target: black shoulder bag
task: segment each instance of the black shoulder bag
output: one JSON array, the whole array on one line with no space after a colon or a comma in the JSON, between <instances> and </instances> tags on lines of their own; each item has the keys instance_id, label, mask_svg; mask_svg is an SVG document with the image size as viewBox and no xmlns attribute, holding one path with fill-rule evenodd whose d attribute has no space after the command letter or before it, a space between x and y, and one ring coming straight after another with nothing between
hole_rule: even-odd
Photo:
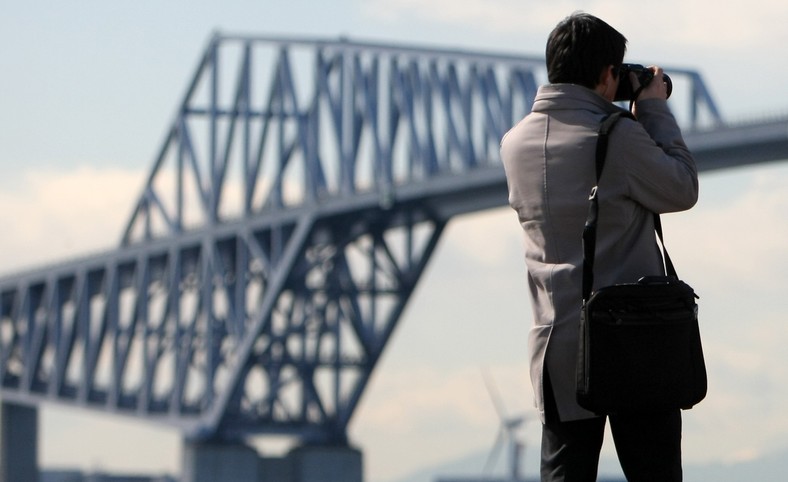
<instances>
[{"instance_id":1,"label":"black shoulder bag","mask_svg":"<svg viewBox=\"0 0 788 482\"><path fill-rule=\"evenodd\" d=\"M606 156L608 135L621 115L629 115L623 111L607 117L600 127L596 153L596 185L591 191L589 212L583 235L584 262L583 267L583 298L577 371L577 401L582 407L599 414L622 412L643 412L691 408L706 396L707 379L698 323L695 291L690 286L679 279L665 247L659 214L654 213L654 226L662 247L667 276L651 276L642 278L636 283L614 285L601 288L592 293L598 209L598 185Z\"/></svg>"}]
</instances>

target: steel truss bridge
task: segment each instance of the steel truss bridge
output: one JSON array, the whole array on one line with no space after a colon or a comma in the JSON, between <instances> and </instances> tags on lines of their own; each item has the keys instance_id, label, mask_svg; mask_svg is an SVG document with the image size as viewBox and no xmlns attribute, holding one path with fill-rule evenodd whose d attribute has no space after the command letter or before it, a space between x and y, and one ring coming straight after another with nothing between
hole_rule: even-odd
<instances>
[{"instance_id":1,"label":"steel truss bridge","mask_svg":"<svg viewBox=\"0 0 788 482\"><path fill-rule=\"evenodd\" d=\"M346 428L367 383L448 221L455 215L505 205L508 197L498 154L499 139L510 126L529 111L537 86L546 80L542 59L518 55L447 50L338 41L215 35L207 46L116 249L0 279L0 397L9 402L33 406L53 401L174 426L191 440L233 440L256 434L288 434L310 443L346 444ZM726 124L698 72L666 68L675 81L672 105L703 170L788 158L788 118L738 125Z\"/></svg>"}]
</instances>

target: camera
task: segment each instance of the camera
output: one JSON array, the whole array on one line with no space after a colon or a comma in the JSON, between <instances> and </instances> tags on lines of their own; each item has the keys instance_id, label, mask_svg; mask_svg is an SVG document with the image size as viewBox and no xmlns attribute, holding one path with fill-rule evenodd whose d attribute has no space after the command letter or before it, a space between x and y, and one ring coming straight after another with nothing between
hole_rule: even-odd
<instances>
[{"instance_id":1,"label":"camera","mask_svg":"<svg viewBox=\"0 0 788 482\"><path fill-rule=\"evenodd\" d=\"M634 101L635 92L629 75L631 71L635 74L642 88L644 88L650 83L654 76L654 71L639 64L631 64L623 63L619 70L619 85L614 100L617 101ZM663 74L663 80L666 84L667 90L667 97L670 97L672 90L672 82L670 78L667 74Z\"/></svg>"}]
</instances>

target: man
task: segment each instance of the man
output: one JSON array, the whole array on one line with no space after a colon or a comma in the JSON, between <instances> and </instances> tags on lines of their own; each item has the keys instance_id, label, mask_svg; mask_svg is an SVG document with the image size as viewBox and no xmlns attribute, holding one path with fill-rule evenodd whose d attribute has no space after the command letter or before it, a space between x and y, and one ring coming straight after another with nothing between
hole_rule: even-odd
<instances>
[{"instance_id":1,"label":"man","mask_svg":"<svg viewBox=\"0 0 788 482\"><path fill-rule=\"evenodd\" d=\"M588 196L595 183L595 147L601 119L621 109L613 103L620 79L618 75L626 48L626 38L600 19L578 12L560 22L549 36L546 51L549 84L539 88L531 113L510 130L502 140L501 153L509 188L509 200L524 230L528 282L535 321L529 335L531 378L542 423L542 481L595 481L606 419L581 408L576 401L575 373L582 294L582 233L588 210ZM697 169L666 102L667 94L660 67L652 67L656 77L640 93L632 108L638 121L622 117L610 136L605 166L599 183L600 209L593 288L620 283L635 282L643 276L664 274L663 262L655 237L652 213L666 213L690 209L698 196ZM677 410L646 415L622 414L608 416L618 456L628 481L681 481L681 413ZM640 87L633 75L633 86Z\"/></svg>"}]
</instances>

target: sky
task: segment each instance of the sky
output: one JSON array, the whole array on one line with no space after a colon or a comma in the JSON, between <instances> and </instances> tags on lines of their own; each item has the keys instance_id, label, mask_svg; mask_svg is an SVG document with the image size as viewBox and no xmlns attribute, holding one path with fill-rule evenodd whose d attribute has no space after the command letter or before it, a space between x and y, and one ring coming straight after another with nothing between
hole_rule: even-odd
<instances>
[{"instance_id":1,"label":"sky","mask_svg":"<svg viewBox=\"0 0 788 482\"><path fill-rule=\"evenodd\" d=\"M628 60L700 70L726 120L742 120L788 113L788 96L780 87L788 68L775 51L788 43L788 4L779 0L754 0L721 6L719 2L672 0L639 4L618 0L336 0L330 1L146 0L106 2L98 0L0 2L0 254L0 275L115 246L204 48L213 32L317 36L542 55L547 34L559 20L578 9L603 18L629 38ZM491 448L499 423L482 376L483 369L495 380L508 411L530 417L521 433L529 462L538 451L540 430L532 406L525 343L531 321L519 228L512 210L501 208L452 219L348 427L351 442L363 449L366 481L393 482L421 468ZM702 174L700 200L693 210L663 217L669 250L680 275L700 293L700 319L710 383L708 398L684 416L684 458L688 464L750 460L788 449L788 355L783 348L788 334L783 312L784 289L788 283L788 162ZM39 459L44 467L77 467L89 470L176 472L180 464L180 438L173 431L63 407L42 408ZM281 450L280 443L257 439L254 443L263 452ZM75 429L85 434L80 444L73 444Z\"/></svg>"}]
</instances>

